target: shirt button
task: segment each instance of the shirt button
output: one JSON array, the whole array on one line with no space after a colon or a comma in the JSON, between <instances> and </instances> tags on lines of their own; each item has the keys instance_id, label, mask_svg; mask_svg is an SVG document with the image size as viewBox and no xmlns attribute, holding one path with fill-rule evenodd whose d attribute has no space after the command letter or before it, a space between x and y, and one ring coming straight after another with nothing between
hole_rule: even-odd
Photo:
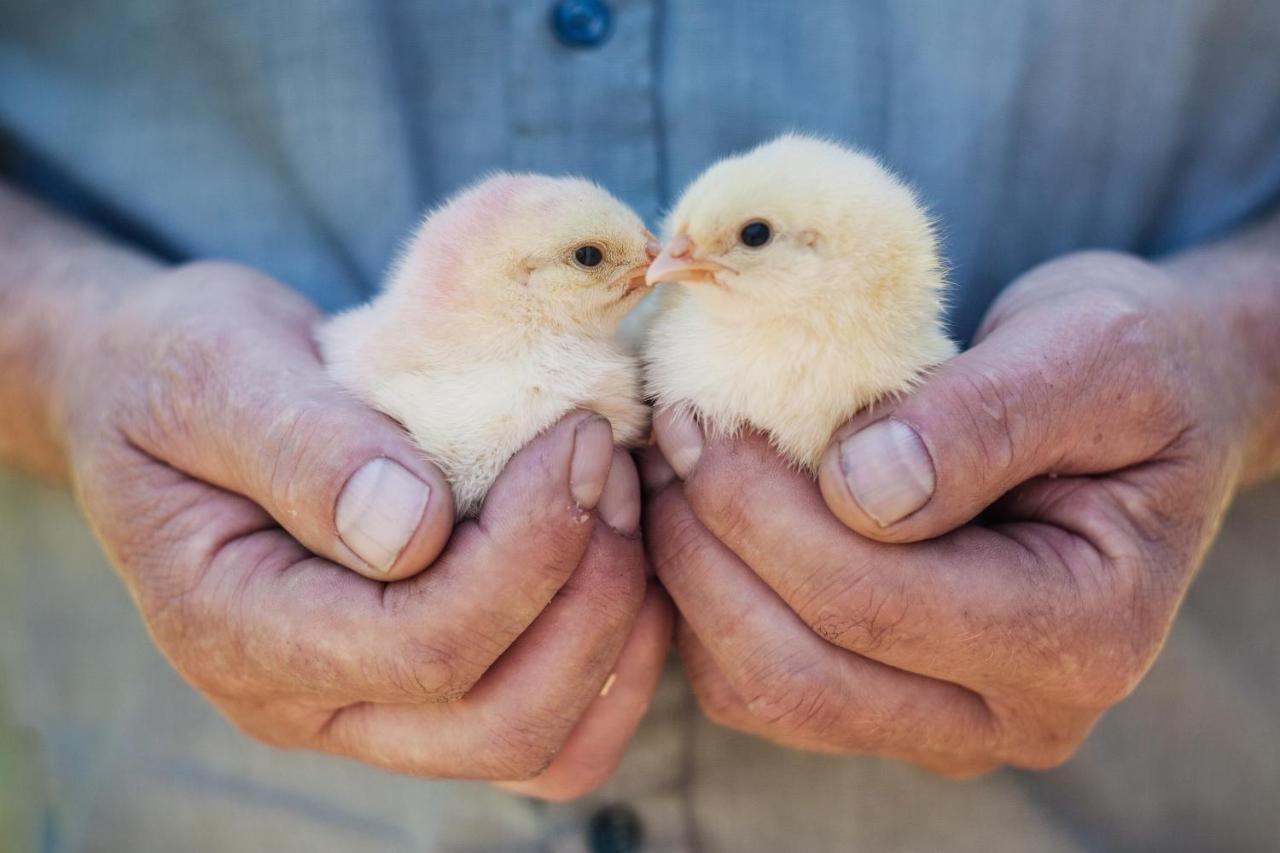
<instances>
[{"instance_id":1,"label":"shirt button","mask_svg":"<svg viewBox=\"0 0 1280 853\"><path fill-rule=\"evenodd\" d=\"M601 0L561 0L552 8L552 25L558 39L566 46L579 48L594 47L603 43L611 33L612 16L609 7Z\"/></svg>"},{"instance_id":2,"label":"shirt button","mask_svg":"<svg viewBox=\"0 0 1280 853\"><path fill-rule=\"evenodd\" d=\"M643 840L643 828L635 812L625 805L616 804L602 808L591 817L587 829L588 839L592 853L635 853L640 850Z\"/></svg>"}]
</instances>

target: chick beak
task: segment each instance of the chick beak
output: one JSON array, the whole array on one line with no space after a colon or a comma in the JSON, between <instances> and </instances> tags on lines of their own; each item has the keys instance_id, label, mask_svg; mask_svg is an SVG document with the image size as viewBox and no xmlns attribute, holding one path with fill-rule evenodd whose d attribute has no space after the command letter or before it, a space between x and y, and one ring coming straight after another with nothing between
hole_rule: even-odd
<instances>
[{"instance_id":1,"label":"chick beak","mask_svg":"<svg viewBox=\"0 0 1280 853\"><path fill-rule=\"evenodd\" d=\"M647 280L650 285L655 285L660 282L698 282L719 285L720 283L715 277L716 272L731 271L727 266L708 259L699 259L696 255L697 246L688 236L682 233L673 238L649 266Z\"/></svg>"},{"instance_id":2,"label":"chick beak","mask_svg":"<svg viewBox=\"0 0 1280 853\"><path fill-rule=\"evenodd\" d=\"M646 273L647 267L639 267L630 273L626 281L623 294L623 298L627 297L639 290L647 288Z\"/></svg>"},{"instance_id":3,"label":"chick beak","mask_svg":"<svg viewBox=\"0 0 1280 853\"><path fill-rule=\"evenodd\" d=\"M647 240L645 246L647 261L629 270L616 282L610 287L616 287L620 281L623 288L621 299L625 299L638 291L648 289L646 278L648 268L653 259L661 253L661 244L650 234L646 231Z\"/></svg>"}]
</instances>

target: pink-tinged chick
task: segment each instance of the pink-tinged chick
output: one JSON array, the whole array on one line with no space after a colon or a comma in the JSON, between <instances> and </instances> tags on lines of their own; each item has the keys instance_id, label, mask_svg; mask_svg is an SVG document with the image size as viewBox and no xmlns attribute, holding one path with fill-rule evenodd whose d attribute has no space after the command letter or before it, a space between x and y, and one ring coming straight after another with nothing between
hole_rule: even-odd
<instances>
[{"instance_id":1,"label":"pink-tinged chick","mask_svg":"<svg viewBox=\"0 0 1280 853\"><path fill-rule=\"evenodd\" d=\"M401 423L427 457L444 471L452 485L459 517L474 516L501 468L524 444L576 406L592 409L610 419L617 444L636 445L648 434L649 408L641 401L639 365L615 343L618 322L646 293L645 271L659 247L631 209L588 180L526 174L497 174L459 193L425 218L374 301L330 319L317 333L329 374L358 397Z\"/></svg>"}]
</instances>

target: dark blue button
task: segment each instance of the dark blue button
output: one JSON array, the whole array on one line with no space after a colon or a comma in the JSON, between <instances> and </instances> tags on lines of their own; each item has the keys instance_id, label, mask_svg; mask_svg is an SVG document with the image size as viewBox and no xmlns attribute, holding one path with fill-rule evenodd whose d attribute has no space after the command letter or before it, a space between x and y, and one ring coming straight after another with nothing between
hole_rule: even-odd
<instances>
[{"instance_id":1,"label":"dark blue button","mask_svg":"<svg viewBox=\"0 0 1280 853\"><path fill-rule=\"evenodd\" d=\"M612 26L612 15L609 7L601 0L560 0L552 9L552 25L558 39L567 46L582 48L598 46L609 37Z\"/></svg>"},{"instance_id":2,"label":"dark blue button","mask_svg":"<svg viewBox=\"0 0 1280 853\"><path fill-rule=\"evenodd\" d=\"M592 816L588 824L587 831L590 848L593 853L635 853L641 850L643 842L643 828L635 812L625 805L615 804L600 809Z\"/></svg>"}]
</instances>

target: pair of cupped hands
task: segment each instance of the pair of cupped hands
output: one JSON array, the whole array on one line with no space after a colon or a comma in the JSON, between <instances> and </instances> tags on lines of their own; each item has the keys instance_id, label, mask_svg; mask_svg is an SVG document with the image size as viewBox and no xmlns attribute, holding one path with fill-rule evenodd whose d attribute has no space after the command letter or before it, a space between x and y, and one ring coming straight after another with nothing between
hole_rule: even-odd
<instances>
[{"instance_id":1,"label":"pair of cupped hands","mask_svg":"<svg viewBox=\"0 0 1280 853\"><path fill-rule=\"evenodd\" d=\"M1150 665L1239 478L1246 417L1231 389L1232 342L1190 290L1163 269L1125 255L1079 254L1037 268L1012 285L991 310L971 349L936 370L916 392L859 415L835 434L817 482L788 466L761 436L704 437L695 422L655 413L656 444L633 457L612 446L608 421L585 411L571 413L513 457L477 517L455 526L447 482L391 420L358 403L327 378L312 339L318 311L283 285L242 266L199 262L158 274L104 308L94 333L79 337L60 397L68 456L82 506L136 602L155 642L182 675L245 732L274 745L332 752L419 776L489 779L526 794L557 799L579 796L607 780L647 708L673 639L701 708L712 721L798 749L902 758L946 775L969 776L997 766L1050 767L1070 756L1105 709L1129 693ZM386 575L357 554L392 554Z\"/></svg>"}]
</instances>

